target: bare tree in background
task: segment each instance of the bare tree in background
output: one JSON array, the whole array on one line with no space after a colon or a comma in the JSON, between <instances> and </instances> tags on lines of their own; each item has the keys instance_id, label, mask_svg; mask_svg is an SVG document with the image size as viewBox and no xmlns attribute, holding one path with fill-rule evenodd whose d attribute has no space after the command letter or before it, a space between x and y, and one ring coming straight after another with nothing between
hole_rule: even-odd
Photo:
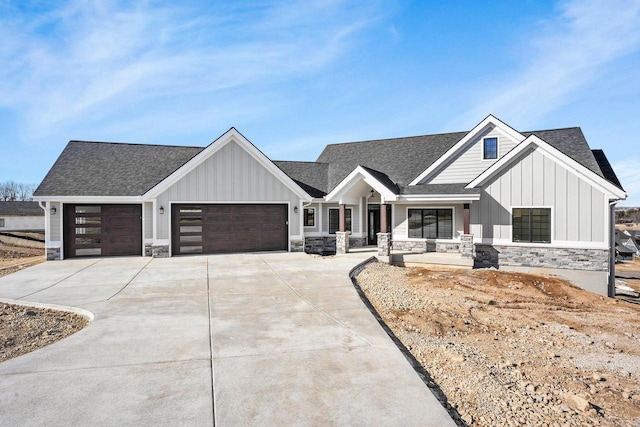
<instances>
[{"instance_id":1,"label":"bare tree in background","mask_svg":"<svg viewBox=\"0 0 640 427\"><path fill-rule=\"evenodd\" d=\"M21 183L17 183L13 181L7 181L5 182L0 182L0 200L5 201L28 201L32 200L33 193L36 189L36 185L32 184Z\"/></svg>"}]
</instances>

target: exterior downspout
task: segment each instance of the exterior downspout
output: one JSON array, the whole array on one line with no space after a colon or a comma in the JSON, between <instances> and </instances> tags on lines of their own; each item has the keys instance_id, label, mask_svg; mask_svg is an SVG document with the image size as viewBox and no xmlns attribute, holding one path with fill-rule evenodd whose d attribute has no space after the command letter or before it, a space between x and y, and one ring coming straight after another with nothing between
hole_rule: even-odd
<instances>
[{"instance_id":1,"label":"exterior downspout","mask_svg":"<svg viewBox=\"0 0 640 427\"><path fill-rule=\"evenodd\" d=\"M608 280L608 297L615 298L615 206L618 200L609 203L609 218L610 222L609 239L609 275Z\"/></svg>"}]
</instances>

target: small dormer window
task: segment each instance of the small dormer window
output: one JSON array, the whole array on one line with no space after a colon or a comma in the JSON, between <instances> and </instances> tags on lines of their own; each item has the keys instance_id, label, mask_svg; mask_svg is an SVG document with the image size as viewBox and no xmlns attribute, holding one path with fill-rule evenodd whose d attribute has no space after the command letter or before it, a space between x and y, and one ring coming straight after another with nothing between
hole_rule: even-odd
<instances>
[{"instance_id":1,"label":"small dormer window","mask_svg":"<svg viewBox=\"0 0 640 427\"><path fill-rule=\"evenodd\" d=\"M496 159L498 158L498 137L491 137L489 138L484 138L483 143L483 159L487 160Z\"/></svg>"}]
</instances>

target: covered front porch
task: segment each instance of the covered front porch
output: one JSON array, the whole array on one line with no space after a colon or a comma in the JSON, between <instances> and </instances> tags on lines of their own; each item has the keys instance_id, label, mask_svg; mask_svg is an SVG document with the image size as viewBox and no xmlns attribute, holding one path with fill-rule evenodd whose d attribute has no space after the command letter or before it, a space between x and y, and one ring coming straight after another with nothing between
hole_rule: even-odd
<instances>
[{"instance_id":1,"label":"covered front porch","mask_svg":"<svg viewBox=\"0 0 640 427\"><path fill-rule=\"evenodd\" d=\"M353 247L374 246L379 257L389 257L393 250L407 255L426 253L454 253L466 258L471 258L473 250L473 237L470 233L470 204L480 199L477 191L466 191L463 186L421 185L406 187L403 191L385 175L359 165L353 172L321 200L317 200L317 208L321 217L324 213L328 215L327 232L324 238L334 239L335 253L348 253ZM305 229L305 239L322 237L322 220L320 220L320 233Z\"/></svg>"}]
</instances>

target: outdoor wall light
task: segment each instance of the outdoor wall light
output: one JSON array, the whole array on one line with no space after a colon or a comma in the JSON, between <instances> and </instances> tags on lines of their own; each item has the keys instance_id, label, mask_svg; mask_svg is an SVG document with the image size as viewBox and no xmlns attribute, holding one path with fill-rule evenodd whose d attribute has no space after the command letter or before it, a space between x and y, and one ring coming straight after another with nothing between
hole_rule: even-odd
<instances>
[{"instance_id":1,"label":"outdoor wall light","mask_svg":"<svg viewBox=\"0 0 640 427\"><path fill-rule=\"evenodd\" d=\"M298 213L298 209L297 205L295 206L294 207L294 213Z\"/></svg>"},{"instance_id":2,"label":"outdoor wall light","mask_svg":"<svg viewBox=\"0 0 640 427\"><path fill-rule=\"evenodd\" d=\"M371 189L370 194L370 198L373 198L375 193L373 189Z\"/></svg>"},{"instance_id":3,"label":"outdoor wall light","mask_svg":"<svg viewBox=\"0 0 640 427\"><path fill-rule=\"evenodd\" d=\"M51 207L50 209L50 213L53 215L55 215L57 211L58 210L54 207Z\"/></svg>"},{"instance_id":4,"label":"outdoor wall light","mask_svg":"<svg viewBox=\"0 0 640 427\"><path fill-rule=\"evenodd\" d=\"M159 209L159 213L162 214L164 214L164 208L162 205Z\"/></svg>"}]
</instances>

